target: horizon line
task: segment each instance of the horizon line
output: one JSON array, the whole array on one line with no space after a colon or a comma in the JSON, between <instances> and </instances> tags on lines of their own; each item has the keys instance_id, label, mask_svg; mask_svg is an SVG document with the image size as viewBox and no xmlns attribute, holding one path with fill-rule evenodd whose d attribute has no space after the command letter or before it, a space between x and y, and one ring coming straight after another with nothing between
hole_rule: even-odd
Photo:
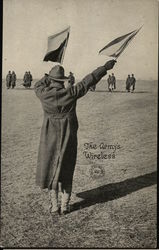
<instances>
[{"instance_id":1,"label":"horizon line","mask_svg":"<svg viewBox=\"0 0 159 250\"><path fill-rule=\"evenodd\" d=\"M143 81L158 81L158 79L151 79L153 78L149 79L146 79L136 78L136 82L137 80L140 81L138 80ZM40 78L36 77L32 79L34 80L32 81L37 80L38 80L42 78L43 77L38 77ZM116 80L120 81L124 81L128 78L122 79L120 79L116 78ZM23 76L22 78L17 78L17 80L23 80ZM77 80L78 81L80 81L84 78L79 79L78 77ZM2 77L2 81L7 79L3 78ZM102 79L99 81L105 80L107 79Z\"/></svg>"}]
</instances>

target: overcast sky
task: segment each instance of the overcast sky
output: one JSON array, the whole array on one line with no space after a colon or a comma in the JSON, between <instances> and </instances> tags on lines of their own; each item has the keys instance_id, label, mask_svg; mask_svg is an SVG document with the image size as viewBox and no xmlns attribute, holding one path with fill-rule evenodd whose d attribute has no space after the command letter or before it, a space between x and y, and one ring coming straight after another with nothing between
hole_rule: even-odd
<instances>
[{"instance_id":1,"label":"overcast sky","mask_svg":"<svg viewBox=\"0 0 159 250\"><path fill-rule=\"evenodd\" d=\"M51 62L42 62L47 50L47 37L70 25L71 29L68 44L65 55L63 65L66 70L66 75L70 71L74 72L76 78L81 78L111 58L103 55L98 55L99 50L112 40L119 36L123 35L138 28L144 23L143 27L118 59L118 61L113 71L118 79L125 79L128 73L134 73L137 79L157 79L158 37L158 0L3 0L3 78L7 74L8 70L14 70L19 78L23 78L24 72L30 70L34 78L38 78L42 77L44 73L49 71L54 64Z\"/></svg>"}]
</instances>

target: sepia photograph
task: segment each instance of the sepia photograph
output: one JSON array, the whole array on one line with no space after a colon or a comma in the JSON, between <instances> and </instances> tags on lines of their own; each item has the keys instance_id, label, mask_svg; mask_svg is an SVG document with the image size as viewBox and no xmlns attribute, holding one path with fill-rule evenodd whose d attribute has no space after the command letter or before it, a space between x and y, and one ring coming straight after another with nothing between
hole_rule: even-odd
<instances>
[{"instance_id":1,"label":"sepia photograph","mask_svg":"<svg viewBox=\"0 0 159 250\"><path fill-rule=\"evenodd\" d=\"M15 248L43 248L47 249L62 248L135 249L157 249L157 129L158 75L158 0L3 0L2 68L1 91L2 101L1 118L1 245L4 249Z\"/></svg>"}]
</instances>

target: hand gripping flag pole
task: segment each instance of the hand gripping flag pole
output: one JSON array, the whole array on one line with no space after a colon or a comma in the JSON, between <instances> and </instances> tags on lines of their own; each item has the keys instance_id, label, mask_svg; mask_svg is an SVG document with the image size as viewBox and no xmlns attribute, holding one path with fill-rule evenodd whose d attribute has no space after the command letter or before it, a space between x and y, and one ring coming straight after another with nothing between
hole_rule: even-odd
<instances>
[{"instance_id":1,"label":"hand gripping flag pole","mask_svg":"<svg viewBox=\"0 0 159 250\"><path fill-rule=\"evenodd\" d=\"M119 37L115 39L109 43L103 48L99 51L99 54L102 55L106 55L112 57L116 58L114 59L116 60L122 53L128 45L139 31L142 27L142 25L140 28L129 33L125 35Z\"/></svg>"}]
</instances>

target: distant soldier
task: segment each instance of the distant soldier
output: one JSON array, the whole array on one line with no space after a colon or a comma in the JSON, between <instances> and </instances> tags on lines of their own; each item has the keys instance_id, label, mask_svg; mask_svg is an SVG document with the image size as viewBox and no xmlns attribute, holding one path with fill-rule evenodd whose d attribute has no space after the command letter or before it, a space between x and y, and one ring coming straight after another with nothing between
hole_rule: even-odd
<instances>
[{"instance_id":1,"label":"distant soldier","mask_svg":"<svg viewBox=\"0 0 159 250\"><path fill-rule=\"evenodd\" d=\"M11 71L9 71L6 77L6 86L8 90L11 86L11 80L12 76Z\"/></svg>"},{"instance_id":2,"label":"distant soldier","mask_svg":"<svg viewBox=\"0 0 159 250\"><path fill-rule=\"evenodd\" d=\"M31 74L29 70L28 75L29 87L31 87L31 83L33 79Z\"/></svg>"},{"instance_id":3,"label":"distant soldier","mask_svg":"<svg viewBox=\"0 0 159 250\"><path fill-rule=\"evenodd\" d=\"M32 76L29 76L32 74L28 74L30 73L26 71L24 75L23 81L24 81L23 87L24 86L26 88L30 88L31 84L31 80Z\"/></svg>"},{"instance_id":4,"label":"distant soldier","mask_svg":"<svg viewBox=\"0 0 159 250\"><path fill-rule=\"evenodd\" d=\"M131 83L131 79L129 74L126 81L126 88L127 92L130 92Z\"/></svg>"},{"instance_id":5,"label":"distant soldier","mask_svg":"<svg viewBox=\"0 0 159 250\"><path fill-rule=\"evenodd\" d=\"M23 80L24 81L23 86L27 87L27 82L28 74L27 70L24 75Z\"/></svg>"},{"instance_id":6,"label":"distant soldier","mask_svg":"<svg viewBox=\"0 0 159 250\"><path fill-rule=\"evenodd\" d=\"M116 79L114 75L114 73L112 73L111 79L112 83L112 87L113 89L111 90L116 89Z\"/></svg>"},{"instance_id":7,"label":"distant soldier","mask_svg":"<svg viewBox=\"0 0 159 250\"><path fill-rule=\"evenodd\" d=\"M14 71L12 71L11 78L11 84L13 90L16 85L16 75Z\"/></svg>"},{"instance_id":8,"label":"distant soldier","mask_svg":"<svg viewBox=\"0 0 159 250\"><path fill-rule=\"evenodd\" d=\"M132 93L133 91L134 93L136 80L133 73L130 79L131 87L130 85L131 91Z\"/></svg>"},{"instance_id":9,"label":"distant soldier","mask_svg":"<svg viewBox=\"0 0 159 250\"><path fill-rule=\"evenodd\" d=\"M112 78L110 74L107 80L108 84L108 88L109 92L112 92Z\"/></svg>"},{"instance_id":10,"label":"distant soldier","mask_svg":"<svg viewBox=\"0 0 159 250\"><path fill-rule=\"evenodd\" d=\"M94 86L91 86L89 90L94 92L96 89L96 85L92 85Z\"/></svg>"},{"instance_id":11,"label":"distant soldier","mask_svg":"<svg viewBox=\"0 0 159 250\"><path fill-rule=\"evenodd\" d=\"M72 72L71 71L69 75L68 78L69 76L68 82L69 86L73 86L73 85L75 82L75 78Z\"/></svg>"}]
</instances>

